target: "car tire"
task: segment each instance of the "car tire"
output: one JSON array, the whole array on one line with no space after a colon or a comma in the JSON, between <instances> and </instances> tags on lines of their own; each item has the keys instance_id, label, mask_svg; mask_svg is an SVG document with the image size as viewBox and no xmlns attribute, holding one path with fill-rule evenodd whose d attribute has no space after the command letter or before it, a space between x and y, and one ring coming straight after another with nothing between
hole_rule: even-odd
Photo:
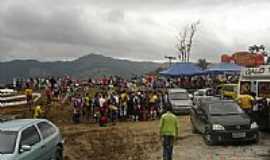
<instances>
[{"instance_id":1,"label":"car tire","mask_svg":"<svg viewBox=\"0 0 270 160\"><path fill-rule=\"evenodd\" d=\"M58 146L55 153L55 160L63 160L63 149L59 146Z\"/></svg>"},{"instance_id":2,"label":"car tire","mask_svg":"<svg viewBox=\"0 0 270 160\"><path fill-rule=\"evenodd\" d=\"M203 138L206 144L210 146L216 145L215 144L215 142L212 137L211 134L207 133L206 132L203 136Z\"/></svg>"},{"instance_id":3,"label":"car tire","mask_svg":"<svg viewBox=\"0 0 270 160\"><path fill-rule=\"evenodd\" d=\"M253 143L258 144L260 140L260 134L257 134L256 138L253 140Z\"/></svg>"},{"instance_id":4,"label":"car tire","mask_svg":"<svg viewBox=\"0 0 270 160\"><path fill-rule=\"evenodd\" d=\"M192 133L196 134L200 133L199 132L193 124L192 125Z\"/></svg>"}]
</instances>

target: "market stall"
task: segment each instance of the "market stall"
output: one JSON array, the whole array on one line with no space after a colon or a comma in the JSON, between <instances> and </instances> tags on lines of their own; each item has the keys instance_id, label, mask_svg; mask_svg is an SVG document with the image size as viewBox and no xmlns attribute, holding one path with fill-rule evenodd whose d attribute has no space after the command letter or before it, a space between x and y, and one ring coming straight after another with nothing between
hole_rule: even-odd
<instances>
[{"instance_id":1,"label":"market stall","mask_svg":"<svg viewBox=\"0 0 270 160\"><path fill-rule=\"evenodd\" d=\"M206 69L205 73L206 72L209 74L240 74L241 70L241 69L245 68L237 64L229 63L217 63L219 64L215 64L209 65L210 66Z\"/></svg>"},{"instance_id":2,"label":"market stall","mask_svg":"<svg viewBox=\"0 0 270 160\"><path fill-rule=\"evenodd\" d=\"M196 65L192 63L176 63L170 67L169 68L165 70L160 72L161 75L166 76L176 77L183 76L189 76L200 75L204 74L204 72L201 68Z\"/></svg>"}]
</instances>

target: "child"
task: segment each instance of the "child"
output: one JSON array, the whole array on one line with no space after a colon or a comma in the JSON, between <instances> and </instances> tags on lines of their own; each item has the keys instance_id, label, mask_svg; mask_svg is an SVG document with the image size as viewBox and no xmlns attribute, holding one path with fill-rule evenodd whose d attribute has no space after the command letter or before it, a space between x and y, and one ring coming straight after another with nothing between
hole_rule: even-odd
<instances>
[{"instance_id":1,"label":"child","mask_svg":"<svg viewBox=\"0 0 270 160\"><path fill-rule=\"evenodd\" d=\"M40 105L39 105L35 107L34 111L33 118L42 118L42 116L44 112L41 107Z\"/></svg>"}]
</instances>

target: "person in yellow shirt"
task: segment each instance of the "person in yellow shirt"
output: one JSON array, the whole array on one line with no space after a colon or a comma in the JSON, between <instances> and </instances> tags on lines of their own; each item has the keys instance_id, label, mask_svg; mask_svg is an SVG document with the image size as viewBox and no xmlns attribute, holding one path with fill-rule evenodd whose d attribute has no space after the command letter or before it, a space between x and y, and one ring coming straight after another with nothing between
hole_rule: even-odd
<instances>
[{"instance_id":1,"label":"person in yellow shirt","mask_svg":"<svg viewBox=\"0 0 270 160\"><path fill-rule=\"evenodd\" d=\"M150 98L150 103L154 103L152 104L156 103L157 99L158 101L158 97L155 92Z\"/></svg>"},{"instance_id":2,"label":"person in yellow shirt","mask_svg":"<svg viewBox=\"0 0 270 160\"><path fill-rule=\"evenodd\" d=\"M177 117L172 113L172 107L173 106L169 105L165 107L167 112L163 114L160 120L160 134L163 139L163 160L172 160L173 150L174 142L178 135L179 126Z\"/></svg>"},{"instance_id":3,"label":"person in yellow shirt","mask_svg":"<svg viewBox=\"0 0 270 160\"><path fill-rule=\"evenodd\" d=\"M150 104L150 115L152 119L156 119L155 118L157 115L157 103L158 97L155 91L151 96L150 94L149 106Z\"/></svg>"},{"instance_id":4,"label":"person in yellow shirt","mask_svg":"<svg viewBox=\"0 0 270 160\"><path fill-rule=\"evenodd\" d=\"M34 111L33 118L42 118L43 116L44 111L42 109L40 105L39 105L35 107Z\"/></svg>"},{"instance_id":5,"label":"person in yellow shirt","mask_svg":"<svg viewBox=\"0 0 270 160\"><path fill-rule=\"evenodd\" d=\"M27 85L27 88L25 89L25 93L28 109L29 107L29 111L31 111L32 105L32 92L33 92L29 85Z\"/></svg>"},{"instance_id":6,"label":"person in yellow shirt","mask_svg":"<svg viewBox=\"0 0 270 160\"><path fill-rule=\"evenodd\" d=\"M124 91L120 96L120 117L122 118L126 118L127 114L127 104L129 97L126 91Z\"/></svg>"},{"instance_id":7,"label":"person in yellow shirt","mask_svg":"<svg viewBox=\"0 0 270 160\"><path fill-rule=\"evenodd\" d=\"M241 95L236 98L238 99L236 99L241 108L248 113L252 111L254 102L254 98L252 96L248 95Z\"/></svg>"}]
</instances>

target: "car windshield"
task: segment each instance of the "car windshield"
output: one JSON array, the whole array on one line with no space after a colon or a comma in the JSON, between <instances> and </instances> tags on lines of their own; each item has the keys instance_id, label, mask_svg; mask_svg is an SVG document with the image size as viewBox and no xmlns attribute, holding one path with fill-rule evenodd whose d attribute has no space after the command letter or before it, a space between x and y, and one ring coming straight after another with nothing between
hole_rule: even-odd
<instances>
[{"instance_id":1,"label":"car windshield","mask_svg":"<svg viewBox=\"0 0 270 160\"><path fill-rule=\"evenodd\" d=\"M189 97L188 93L182 92L175 92L170 94L170 99L175 100L185 100L189 99Z\"/></svg>"},{"instance_id":2,"label":"car windshield","mask_svg":"<svg viewBox=\"0 0 270 160\"><path fill-rule=\"evenodd\" d=\"M203 91L198 91L197 96L204 96L205 94L205 92Z\"/></svg>"},{"instance_id":3,"label":"car windshield","mask_svg":"<svg viewBox=\"0 0 270 160\"><path fill-rule=\"evenodd\" d=\"M1 131L0 129L0 154L12 154L14 152L17 136L17 132L13 131Z\"/></svg>"},{"instance_id":4,"label":"car windshield","mask_svg":"<svg viewBox=\"0 0 270 160\"><path fill-rule=\"evenodd\" d=\"M225 85L223 89L224 91L233 92L234 92L236 87L232 85Z\"/></svg>"},{"instance_id":5,"label":"car windshield","mask_svg":"<svg viewBox=\"0 0 270 160\"><path fill-rule=\"evenodd\" d=\"M227 115L242 114L243 112L243 111L237 104L233 103L215 103L210 105L209 111L211 115Z\"/></svg>"}]
</instances>

